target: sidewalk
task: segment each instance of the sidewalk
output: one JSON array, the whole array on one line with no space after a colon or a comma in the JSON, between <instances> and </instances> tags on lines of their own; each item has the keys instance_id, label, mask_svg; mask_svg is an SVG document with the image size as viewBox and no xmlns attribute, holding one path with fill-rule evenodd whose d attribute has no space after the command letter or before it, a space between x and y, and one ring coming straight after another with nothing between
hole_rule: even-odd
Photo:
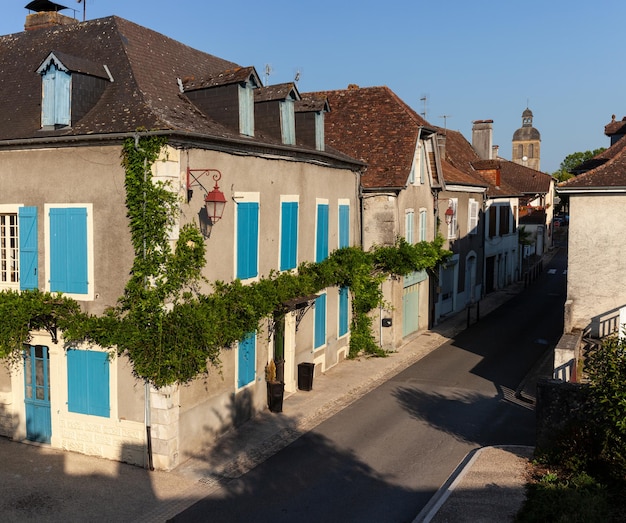
<instances>
[{"instance_id":1,"label":"sidewalk","mask_svg":"<svg viewBox=\"0 0 626 523\"><path fill-rule=\"evenodd\" d=\"M345 361L314 379L313 391L300 391L285 398L282 415L263 412L236 430L231 431L218 440L215 446L188 460L171 472L150 472L124 464L39 446L21 444L0 439L0 460L2 464L0 512L3 521L166 521L225 483L244 474L375 387L431 352L467 327L467 315L465 311L447 319L432 330L417 335L396 352L385 358L365 358ZM469 502L477 512L470 512L472 521L501 521L504 508L493 504L493 494L501 494L516 511L523 501L524 481L522 463L532 449L503 449L489 448L480 450L467 459L433 499L416 521L461 521L457 507L466 506L461 513L468 514L467 507ZM484 316L521 291L524 284L517 283L504 290L492 293L480 302L480 317ZM479 506L489 506L494 519L477 518ZM534 398L534 383L530 380L524 384ZM472 312L472 323L476 318L475 308Z\"/></svg>"}]
</instances>

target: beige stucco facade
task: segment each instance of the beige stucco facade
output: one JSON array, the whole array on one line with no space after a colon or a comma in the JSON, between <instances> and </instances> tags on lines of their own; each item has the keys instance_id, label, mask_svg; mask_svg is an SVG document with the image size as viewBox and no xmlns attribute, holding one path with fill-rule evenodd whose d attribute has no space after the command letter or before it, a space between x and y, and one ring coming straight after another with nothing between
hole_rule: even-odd
<instances>
[{"instance_id":1,"label":"beige stucco facade","mask_svg":"<svg viewBox=\"0 0 626 523\"><path fill-rule=\"evenodd\" d=\"M626 246L616 233L615 223L622 223L626 217L626 196L621 192L590 192L570 196L569 204L570 210L568 259L566 319L565 332L569 332L573 329L591 330L591 334L595 336L602 333L602 323L609 318L615 318L620 308L626 305Z\"/></svg>"},{"instance_id":2,"label":"beige stucco facade","mask_svg":"<svg viewBox=\"0 0 626 523\"><path fill-rule=\"evenodd\" d=\"M112 354L109 365L110 415L105 417L68 412L67 348L61 333L56 344L47 332L34 333L31 344L48 348L52 447L138 464L147 465L147 426L150 422L154 467L169 470L210 442L230 427L242 422L267 406L264 368L273 355L270 330L265 322L256 335L254 379L241 388L237 384L237 346L222 350L220 369L209 367L207 374L183 386L175 385L156 390L135 377L127 357ZM319 204L328 205L328 251L336 250L339 242L339 206L349 206L349 245L360 244L357 170L336 166L319 158L309 160L271 154L233 154L217 150L188 147L173 143L153 166L153 177L165 182L181 197L180 219L170 234L173 243L182 224L197 221L205 192L195 186L191 200L187 202L187 169L218 169L221 173L220 187L227 198L226 210L206 241L207 262L204 274L208 281L232 281L236 276L237 202L251 200L259 202L258 277L243 281L249 284L279 268L280 249L280 210L282 201L298 201L297 262L315 261L316 211ZM37 207L39 258L38 288L48 290L47 258L49 246L47 212L50 207L78 205L87 209L89 283L88 293L75 297L85 312L100 315L122 295L134 258L125 206L124 170L121 165L121 145L117 144L0 151L1 172L13 175L0 177L0 213L14 213L19 206ZM339 335L339 289L331 288L321 291L326 294L326 320L325 343L314 347L314 306L309 305L301 319L294 310L286 315L285 391L297 393L297 365L302 362L314 363L316 373L323 372L347 357L350 333ZM24 365L20 361L0 371L0 434L18 440L25 439ZM214 180L204 178L203 185L210 191ZM77 347L83 350L102 351L97 347ZM201 292L212 292L208 282Z\"/></svg>"}]
</instances>

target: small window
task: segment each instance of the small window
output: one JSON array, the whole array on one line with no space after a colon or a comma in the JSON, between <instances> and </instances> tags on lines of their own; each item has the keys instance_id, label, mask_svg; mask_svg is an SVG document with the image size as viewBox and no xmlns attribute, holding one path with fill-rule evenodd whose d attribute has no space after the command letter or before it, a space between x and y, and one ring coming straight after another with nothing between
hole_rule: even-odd
<instances>
[{"instance_id":1,"label":"small window","mask_svg":"<svg viewBox=\"0 0 626 523\"><path fill-rule=\"evenodd\" d=\"M407 243L412 244L414 243L414 211L411 209L406 209L405 212L405 239Z\"/></svg>"},{"instance_id":2,"label":"small window","mask_svg":"<svg viewBox=\"0 0 626 523\"><path fill-rule=\"evenodd\" d=\"M472 235L476 235L478 232L478 220L479 216L478 209L478 202L474 199L470 199L468 207L468 234Z\"/></svg>"},{"instance_id":3,"label":"small window","mask_svg":"<svg viewBox=\"0 0 626 523\"><path fill-rule=\"evenodd\" d=\"M454 199L450 199L449 207L452 211L450 222L448 225L448 239L456 239L457 235L457 225L458 227L457 218L457 213L458 201L455 197Z\"/></svg>"},{"instance_id":4,"label":"small window","mask_svg":"<svg viewBox=\"0 0 626 523\"><path fill-rule=\"evenodd\" d=\"M17 213L2 213L0 216L0 284L4 287L12 287L17 289L19 282L19 252L18 218Z\"/></svg>"},{"instance_id":5,"label":"small window","mask_svg":"<svg viewBox=\"0 0 626 523\"><path fill-rule=\"evenodd\" d=\"M422 241L427 241L427 211L421 208L420 213L420 225L419 240Z\"/></svg>"}]
</instances>

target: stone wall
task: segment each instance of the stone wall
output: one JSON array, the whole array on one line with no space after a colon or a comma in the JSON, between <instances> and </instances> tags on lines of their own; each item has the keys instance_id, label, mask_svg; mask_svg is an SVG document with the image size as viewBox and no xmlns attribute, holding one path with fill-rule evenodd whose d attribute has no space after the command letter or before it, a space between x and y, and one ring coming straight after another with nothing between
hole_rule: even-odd
<instances>
[{"instance_id":1,"label":"stone wall","mask_svg":"<svg viewBox=\"0 0 626 523\"><path fill-rule=\"evenodd\" d=\"M589 421L589 414L591 409L590 402L589 386L585 384L566 382L554 379L541 379L537 384L536 409L536 428L537 436L536 447L539 452L545 452L555 447L559 440L573 427Z\"/></svg>"}]
</instances>

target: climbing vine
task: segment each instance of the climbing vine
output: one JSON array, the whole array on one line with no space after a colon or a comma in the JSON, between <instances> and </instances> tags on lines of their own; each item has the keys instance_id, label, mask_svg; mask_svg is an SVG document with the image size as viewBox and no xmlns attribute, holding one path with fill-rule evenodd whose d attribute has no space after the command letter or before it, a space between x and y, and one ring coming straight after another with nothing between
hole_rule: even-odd
<instances>
[{"instance_id":1,"label":"climbing vine","mask_svg":"<svg viewBox=\"0 0 626 523\"><path fill-rule=\"evenodd\" d=\"M215 281L211 295L198 292L205 260L204 239L197 226L188 223L180 229L175 246L171 247L170 232L176 221L179 206L178 195L166 184L152 179L151 168L166 144L162 137L143 137L123 143L122 162L126 172L126 205L135 257L130 276L123 295L115 306L99 316L84 314L75 300L58 295L33 291L0 293L0 313L4 319L0 326L0 357L18 354L23 343L29 343L31 330L60 328L67 343L88 342L126 354L132 362L135 375L159 387L175 383L185 383L207 371L207 361L218 368L220 351L241 339L248 333L259 328L263 320L284 312L284 303L295 298L312 295L330 286L347 286L353 294L350 357L362 354L385 354L373 339L370 311L383 303L381 283L390 276L402 276L414 271L434 269L451 254L442 249L443 239L412 245L400 238L394 246L376 247L367 253L356 247L340 248L321 263L302 263L296 272L274 272L250 285L244 285L238 280L229 283Z\"/></svg>"}]
</instances>

